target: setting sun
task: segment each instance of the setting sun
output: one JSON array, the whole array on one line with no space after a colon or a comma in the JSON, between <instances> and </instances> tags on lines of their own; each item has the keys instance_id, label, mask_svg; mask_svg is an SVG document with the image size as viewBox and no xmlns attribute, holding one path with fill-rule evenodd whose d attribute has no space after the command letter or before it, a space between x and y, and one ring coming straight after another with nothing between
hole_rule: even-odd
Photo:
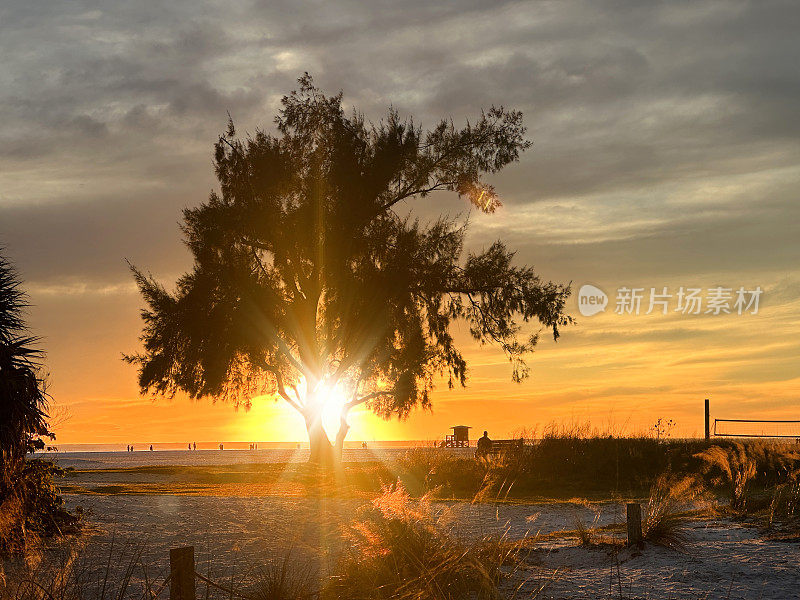
<instances>
[{"instance_id":1,"label":"setting sun","mask_svg":"<svg viewBox=\"0 0 800 600\"><path fill-rule=\"evenodd\" d=\"M323 424L330 438L333 438L336 434L339 427L340 416L343 408L349 400L341 384L333 386L326 383L321 385L319 393L322 399L322 408L321 412Z\"/></svg>"}]
</instances>

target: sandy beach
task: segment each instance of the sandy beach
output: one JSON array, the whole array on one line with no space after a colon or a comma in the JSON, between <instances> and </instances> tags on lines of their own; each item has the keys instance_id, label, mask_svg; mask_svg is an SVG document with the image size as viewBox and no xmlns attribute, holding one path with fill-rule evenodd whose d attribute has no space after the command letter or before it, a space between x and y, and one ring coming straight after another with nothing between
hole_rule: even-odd
<instances>
[{"instance_id":1,"label":"sandy beach","mask_svg":"<svg viewBox=\"0 0 800 600\"><path fill-rule=\"evenodd\" d=\"M592 528L624 523L625 506L618 501L589 502L576 499L572 501L481 503L435 501L427 508L451 535L469 542L488 537L514 541L527 540L523 564L504 585L519 589L524 598L542 588L539 598L571 598L786 598L800 590L800 547L797 541L771 541L757 528L725 518L697 517L686 528L687 541L684 553L648 544L641 552L607 546L581 547L571 533L578 521ZM65 500L70 508L83 507L89 526L87 538L92 551L105 552L111 543L141 549L142 561L153 566L153 573L165 573L169 548L194 545L199 566L222 577L244 572L263 561L291 553L321 574L331 567L342 548L342 532L372 500L366 493L343 497L301 494L281 494L281 485L193 484L185 480L200 472L161 464L162 472L148 473L147 467L127 468L82 469L69 480L74 489L114 490L114 493L68 493ZM238 465L204 464L204 468L235 474L251 456L230 452L225 457L238 456ZM87 457L72 457L75 464L86 466ZM96 456L94 462L108 465L110 461ZM252 469L268 469L264 464L252 463ZM154 486L158 493L148 493L147 485ZM176 489L169 494L170 480Z\"/></svg>"},{"instance_id":2,"label":"sandy beach","mask_svg":"<svg viewBox=\"0 0 800 600\"><path fill-rule=\"evenodd\" d=\"M726 519L705 519L693 523L687 531L690 541L685 554L649 545L640 553L578 547L574 538L538 542L525 558L525 568L505 585L521 586L520 591L531 592L545 584L545 598L583 598L618 597L620 588L624 598L667 598L684 599L709 598L789 598L800 589L800 549L796 542L766 541L755 528L745 527ZM164 572L169 548L194 544L199 565L228 576L234 571L243 572L260 561L292 551L324 569L340 549L341 530L366 502L346 499L263 498L180 496L94 496L69 495L68 503L85 507L92 525L92 543L104 548L113 539L136 546L142 544L144 560ZM500 535L512 540L573 528L576 516L591 523L599 510L598 526L619 521L624 507L611 503L593 506L567 503L500 505L471 505L463 503L437 503L432 506L454 535L468 539Z\"/></svg>"}]
</instances>

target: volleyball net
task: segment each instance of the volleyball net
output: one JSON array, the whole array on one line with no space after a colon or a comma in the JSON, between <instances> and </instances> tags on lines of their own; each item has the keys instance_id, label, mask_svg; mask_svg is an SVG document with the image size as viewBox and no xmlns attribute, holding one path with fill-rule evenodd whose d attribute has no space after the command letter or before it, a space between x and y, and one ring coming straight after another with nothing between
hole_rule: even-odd
<instances>
[{"instance_id":1,"label":"volleyball net","mask_svg":"<svg viewBox=\"0 0 800 600\"><path fill-rule=\"evenodd\" d=\"M800 420L755 420L733 419L714 419L713 435L717 437L739 437L762 438L800 438Z\"/></svg>"}]
</instances>

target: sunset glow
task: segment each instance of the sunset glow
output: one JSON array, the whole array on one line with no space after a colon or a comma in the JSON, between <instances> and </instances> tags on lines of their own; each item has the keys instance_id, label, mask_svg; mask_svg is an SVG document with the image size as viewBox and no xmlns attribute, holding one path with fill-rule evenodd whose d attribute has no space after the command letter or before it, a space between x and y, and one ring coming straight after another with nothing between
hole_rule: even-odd
<instances>
[{"instance_id":1,"label":"sunset glow","mask_svg":"<svg viewBox=\"0 0 800 600\"><path fill-rule=\"evenodd\" d=\"M231 113L244 132L270 128L280 97L306 68L332 93L344 88L344 105L377 120L390 105L428 126L445 115L460 124L482 106L504 104L522 109L534 147L490 180L504 204L486 215L449 192L436 198L435 207L411 200L397 210L426 222L441 213L469 215L468 250L480 251L500 237L516 250L515 262L532 265L544 279L573 284L568 310L577 320L555 344L545 333L530 361L532 379L517 385L510 382L510 366L497 347L475 345L463 323L453 329L469 360L468 387L449 391L443 379L433 392L433 411L413 411L407 420L383 421L361 406L351 412L349 440L440 440L458 422L501 436L551 423L590 422L596 426L645 431L659 418L673 418L678 436L701 434L703 400L710 397L713 416L799 419L800 383L800 248L797 229L800 150L785 128L794 120L796 101L778 81L792 81L796 74L754 8L691 10L677 5L639 11L623 24L611 10L592 7L599 29L590 33L580 26L580 9L544 10L533 19L523 4L455 13L449 9L379 31L357 27L361 13L349 10L337 42L323 26L298 38L282 14L254 15L210 8L209 21L190 26L181 8L155 19L142 8L129 20L98 11L77 14L61 3L30 32L25 15L2 35L5 61L0 70L1 91L6 155L0 173L0 242L19 269L31 301L29 325L44 340L58 443L144 443L237 440L305 441L303 418L283 403L259 396L248 412L219 402L140 397L134 369L119 357L139 349L141 301L124 259L145 267L168 286L192 266L177 225L182 208L198 206L218 184L210 164L212 148ZM622 288L763 288L759 314L641 314L614 314L615 290ZM581 317L575 292L588 283L610 294L605 313ZM365 52L385 68L376 71L338 59ZM326 428L335 427L339 391L325 413Z\"/></svg>"}]
</instances>

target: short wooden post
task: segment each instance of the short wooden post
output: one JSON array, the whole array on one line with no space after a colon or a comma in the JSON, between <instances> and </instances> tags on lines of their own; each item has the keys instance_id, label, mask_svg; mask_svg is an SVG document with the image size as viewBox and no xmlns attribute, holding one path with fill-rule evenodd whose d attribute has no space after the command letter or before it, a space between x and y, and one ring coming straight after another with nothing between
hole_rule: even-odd
<instances>
[{"instance_id":1,"label":"short wooden post","mask_svg":"<svg viewBox=\"0 0 800 600\"><path fill-rule=\"evenodd\" d=\"M705 399L705 440L710 442L710 414L709 399Z\"/></svg>"},{"instance_id":2,"label":"short wooden post","mask_svg":"<svg viewBox=\"0 0 800 600\"><path fill-rule=\"evenodd\" d=\"M642 542L642 520L641 505L637 503L627 503L626 515L627 517L627 540L628 546L639 546Z\"/></svg>"},{"instance_id":3,"label":"short wooden post","mask_svg":"<svg viewBox=\"0 0 800 600\"><path fill-rule=\"evenodd\" d=\"M195 591L195 575L194 546L188 547L170 549L170 600L196 600Z\"/></svg>"}]
</instances>

